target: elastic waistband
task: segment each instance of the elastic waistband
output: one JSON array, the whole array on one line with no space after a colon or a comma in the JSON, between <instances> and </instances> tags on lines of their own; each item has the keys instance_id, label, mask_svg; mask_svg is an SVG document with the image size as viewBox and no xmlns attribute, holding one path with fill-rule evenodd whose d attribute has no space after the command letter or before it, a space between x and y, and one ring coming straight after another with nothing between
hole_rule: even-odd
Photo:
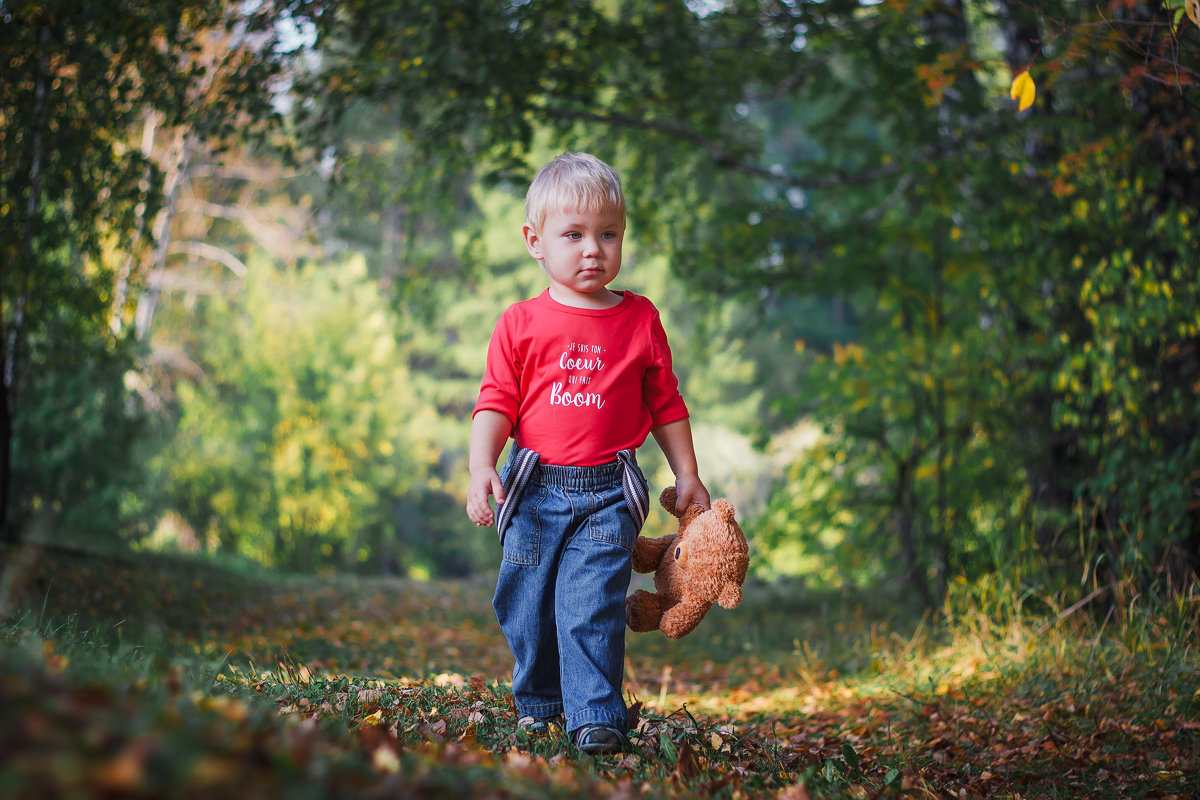
<instances>
[{"instance_id":1,"label":"elastic waistband","mask_svg":"<svg viewBox=\"0 0 1200 800\"><path fill-rule=\"evenodd\" d=\"M584 491L608 488L621 482L624 471L624 465L618 458L608 463L588 467L538 464L530 478L531 481L543 485Z\"/></svg>"},{"instance_id":2,"label":"elastic waistband","mask_svg":"<svg viewBox=\"0 0 1200 800\"><path fill-rule=\"evenodd\" d=\"M533 450L514 447L510 453L504 487L506 500L499 508L496 518L497 533L502 545L507 527L526 487L531 482L577 490L600 490L620 482L627 506L638 531L642 528L649 512L649 497L645 478L637 465L634 451L630 448L618 451L616 460L602 465L588 467L541 465L539 454Z\"/></svg>"}]
</instances>

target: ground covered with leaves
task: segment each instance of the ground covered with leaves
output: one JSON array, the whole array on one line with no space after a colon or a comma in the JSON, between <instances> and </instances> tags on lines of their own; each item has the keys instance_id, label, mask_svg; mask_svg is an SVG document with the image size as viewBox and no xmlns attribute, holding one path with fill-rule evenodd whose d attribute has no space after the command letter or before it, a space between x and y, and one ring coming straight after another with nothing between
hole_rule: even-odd
<instances>
[{"instance_id":1,"label":"ground covered with leaves","mask_svg":"<svg viewBox=\"0 0 1200 800\"><path fill-rule=\"evenodd\" d=\"M489 580L446 582L275 575L244 567L155 555L103 555L37 548L0 548L0 797L579 797L1193 797L1200 796L1200 669L1197 596L1137 603L1108 615L1044 604L1036 617L999 602L936 618L916 612L896 597L814 594L789 586L748 585L744 606L732 612L715 609L695 633L675 643L657 635L629 635L627 680L634 730L627 753L595 758L578 753L560 730L532 738L517 730L509 689L509 655L491 613Z\"/></svg>"}]
</instances>

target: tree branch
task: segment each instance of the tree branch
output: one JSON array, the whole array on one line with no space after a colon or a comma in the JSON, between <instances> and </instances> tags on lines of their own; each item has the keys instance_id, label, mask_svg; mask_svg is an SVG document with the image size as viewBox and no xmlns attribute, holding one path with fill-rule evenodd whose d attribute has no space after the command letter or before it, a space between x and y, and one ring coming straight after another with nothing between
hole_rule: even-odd
<instances>
[{"instance_id":1,"label":"tree branch","mask_svg":"<svg viewBox=\"0 0 1200 800\"><path fill-rule=\"evenodd\" d=\"M295 170L289 170L281 168L267 167L260 168L242 165L205 164L193 168L189 173L194 177L209 177L227 180L262 181L284 180L301 177L305 174Z\"/></svg>"},{"instance_id":2,"label":"tree branch","mask_svg":"<svg viewBox=\"0 0 1200 800\"><path fill-rule=\"evenodd\" d=\"M195 255L215 261L225 266L239 277L245 277L249 268L238 258L226 250L203 242L193 241L173 243L167 253L172 255L183 254Z\"/></svg>"},{"instance_id":3,"label":"tree branch","mask_svg":"<svg viewBox=\"0 0 1200 800\"><path fill-rule=\"evenodd\" d=\"M260 246L269 251L279 248L280 241L289 238L294 234L285 227L272 227L260 220L244 205L223 205L211 202L201 201L180 209L181 213L194 213L217 219L223 219L238 223Z\"/></svg>"},{"instance_id":4,"label":"tree branch","mask_svg":"<svg viewBox=\"0 0 1200 800\"><path fill-rule=\"evenodd\" d=\"M195 294L232 294L231 290L220 282L193 277L168 270L158 270L150 275L147 281L147 287L157 291L180 291Z\"/></svg>"}]
</instances>

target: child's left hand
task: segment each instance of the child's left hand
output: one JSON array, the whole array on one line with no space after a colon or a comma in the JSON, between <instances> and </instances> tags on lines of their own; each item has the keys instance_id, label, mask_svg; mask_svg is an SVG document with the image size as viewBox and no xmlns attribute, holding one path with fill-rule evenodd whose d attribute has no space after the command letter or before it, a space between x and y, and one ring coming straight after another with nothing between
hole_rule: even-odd
<instances>
[{"instance_id":1,"label":"child's left hand","mask_svg":"<svg viewBox=\"0 0 1200 800\"><path fill-rule=\"evenodd\" d=\"M676 492L677 496L676 511L681 515L693 502L698 504L707 511L711 506L711 500L707 489L697 475L684 474L676 476Z\"/></svg>"}]
</instances>

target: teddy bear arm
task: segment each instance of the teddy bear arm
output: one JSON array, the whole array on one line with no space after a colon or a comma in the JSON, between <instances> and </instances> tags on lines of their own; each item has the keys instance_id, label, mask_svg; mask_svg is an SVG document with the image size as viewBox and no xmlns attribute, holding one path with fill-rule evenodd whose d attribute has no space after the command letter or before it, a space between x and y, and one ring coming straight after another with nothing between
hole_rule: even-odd
<instances>
[{"instance_id":1,"label":"teddy bear arm","mask_svg":"<svg viewBox=\"0 0 1200 800\"><path fill-rule=\"evenodd\" d=\"M635 541L632 556L632 567L634 571L641 573L647 573L655 571L658 567L665 552L674 545L677 535L673 534L656 539L639 536Z\"/></svg>"}]
</instances>

